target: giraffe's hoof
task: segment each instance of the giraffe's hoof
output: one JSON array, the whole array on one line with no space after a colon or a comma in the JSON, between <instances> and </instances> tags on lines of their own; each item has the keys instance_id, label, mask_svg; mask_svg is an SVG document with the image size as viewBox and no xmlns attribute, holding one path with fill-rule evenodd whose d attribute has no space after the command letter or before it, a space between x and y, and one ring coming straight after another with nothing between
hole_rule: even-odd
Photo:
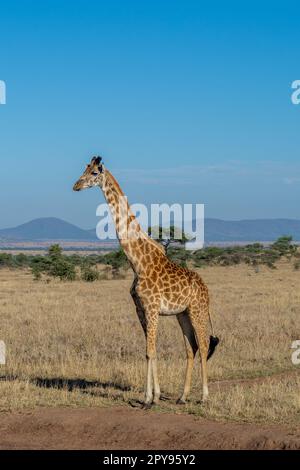
<instances>
[{"instance_id":1,"label":"giraffe's hoof","mask_svg":"<svg viewBox=\"0 0 300 470\"><path fill-rule=\"evenodd\" d=\"M144 403L142 401L138 400L129 400L128 404L132 407L135 408L142 408L142 407Z\"/></svg>"},{"instance_id":2,"label":"giraffe's hoof","mask_svg":"<svg viewBox=\"0 0 300 470\"><path fill-rule=\"evenodd\" d=\"M142 409L146 410L150 410L152 406L152 403L145 403L142 405Z\"/></svg>"},{"instance_id":3,"label":"giraffe's hoof","mask_svg":"<svg viewBox=\"0 0 300 470\"><path fill-rule=\"evenodd\" d=\"M176 402L176 404L181 405L185 405L188 403L186 401L181 398L179 398Z\"/></svg>"},{"instance_id":4,"label":"giraffe's hoof","mask_svg":"<svg viewBox=\"0 0 300 470\"><path fill-rule=\"evenodd\" d=\"M163 395L161 395L160 398L161 401L169 401L172 399L170 397Z\"/></svg>"},{"instance_id":5,"label":"giraffe's hoof","mask_svg":"<svg viewBox=\"0 0 300 470\"><path fill-rule=\"evenodd\" d=\"M205 406L208 402L208 398L203 398L205 399L201 398L203 399L197 401L196 404Z\"/></svg>"}]
</instances>

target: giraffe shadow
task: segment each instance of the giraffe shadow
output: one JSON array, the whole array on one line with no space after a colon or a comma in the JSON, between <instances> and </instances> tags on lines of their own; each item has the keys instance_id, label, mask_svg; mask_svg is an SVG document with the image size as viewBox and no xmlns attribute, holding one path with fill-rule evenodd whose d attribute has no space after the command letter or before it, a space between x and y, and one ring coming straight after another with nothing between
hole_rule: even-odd
<instances>
[{"instance_id":1,"label":"giraffe shadow","mask_svg":"<svg viewBox=\"0 0 300 470\"><path fill-rule=\"evenodd\" d=\"M85 379L79 378L74 379L64 378L47 378L38 377L31 379L31 383L39 387L51 389L52 388L59 389L63 389L71 392L75 390L79 390L94 395L98 393L87 390L90 388L108 389L111 388L118 391L126 392L131 390L131 386L124 385L114 382L90 381Z\"/></svg>"},{"instance_id":2,"label":"giraffe shadow","mask_svg":"<svg viewBox=\"0 0 300 470\"><path fill-rule=\"evenodd\" d=\"M1 375L0 377L0 381L6 382L10 382L14 381L19 380L19 377L15 375Z\"/></svg>"},{"instance_id":3,"label":"giraffe shadow","mask_svg":"<svg viewBox=\"0 0 300 470\"><path fill-rule=\"evenodd\" d=\"M83 394L86 394L95 397L115 399L122 399L127 402L122 393L121 392L137 391L130 386L110 381L92 381L81 378L65 378L57 377L53 378L37 377L29 378L30 383L38 387L42 388L60 390L66 390L70 392L78 390ZM0 381L8 381L12 382L23 379L16 375L4 375L0 377ZM144 401L137 399L128 400L129 405L133 407L140 407L144 405ZM163 394L160 400L165 401L173 400L172 398ZM143 393L143 390L138 391Z\"/></svg>"},{"instance_id":4,"label":"giraffe shadow","mask_svg":"<svg viewBox=\"0 0 300 470\"><path fill-rule=\"evenodd\" d=\"M74 379L70 379L63 377L55 377L51 378L45 377L34 377L29 379L29 382L37 387L50 389L52 388L58 390L66 390L70 392L77 390L84 394L96 397L109 398L113 398L117 399L122 397L122 393L116 393L119 392L124 392L137 391L131 387L132 386L109 381L105 382L94 380L89 380L78 378ZM22 377L18 377L17 375L0 375L0 381L9 382L13 382L17 380L22 380ZM133 399L128 402L132 407L144 405L144 400ZM168 401L172 400L172 397L162 394L160 398L163 401ZM113 391L106 392L107 389L112 389ZM138 391L142 394L143 389Z\"/></svg>"},{"instance_id":5,"label":"giraffe shadow","mask_svg":"<svg viewBox=\"0 0 300 470\"><path fill-rule=\"evenodd\" d=\"M112 397L112 393L105 392L105 390L112 389L115 391L124 392L132 391L132 388L128 385L124 385L119 383L108 381L92 381L81 378L64 378L58 377L52 378L34 377L29 379L29 382L37 387L50 389L65 390L69 392L77 390L83 393L93 396L108 397ZM10 382L18 380L22 380L22 378L15 375L4 375L0 377L0 381L6 381ZM122 396L119 393L116 398Z\"/></svg>"},{"instance_id":6,"label":"giraffe shadow","mask_svg":"<svg viewBox=\"0 0 300 470\"><path fill-rule=\"evenodd\" d=\"M76 390L80 390L82 394L87 394L94 397L109 398L115 400L121 399L133 407L144 407L144 401L137 399L126 400L121 392L128 392L134 390L129 385L125 385L114 382L89 381L85 379L45 378L38 377L31 380L31 383L39 387L44 388L64 389L70 392ZM160 396L161 401L169 401L173 398L165 395ZM106 392L107 389L112 389L113 391ZM144 390L140 390L141 393Z\"/></svg>"}]
</instances>

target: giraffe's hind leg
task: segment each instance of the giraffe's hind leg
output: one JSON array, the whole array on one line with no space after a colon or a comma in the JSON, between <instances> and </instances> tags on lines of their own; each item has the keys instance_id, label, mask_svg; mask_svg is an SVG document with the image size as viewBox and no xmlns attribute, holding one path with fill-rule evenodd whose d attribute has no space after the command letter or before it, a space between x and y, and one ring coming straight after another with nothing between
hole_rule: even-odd
<instances>
[{"instance_id":1,"label":"giraffe's hind leg","mask_svg":"<svg viewBox=\"0 0 300 470\"><path fill-rule=\"evenodd\" d=\"M191 321L187 312L184 312L177 315L178 321L182 330L183 335L185 343L187 359L185 378L184 388L183 392L181 396L176 403L180 404L184 404L190 391L192 374L195 356L198 350L198 346L196 340L193 327Z\"/></svg>"},{"instance_id":2,"label":"giraffe's hind leg","mask_svg":"<svg viewBox=\"0 0 300 470\"><path fill-rule=\"evenodd\" d=\"M201 361L202 383L202 387L203 391L202 396L202 402L206 401L208 397L208 390L207 367L208 343L207 333L206 329L208 320L208 305L203 305L191 305L188 310L190 319L194 330L196 339L199 349Z\"/></svg>"}]
</instances>

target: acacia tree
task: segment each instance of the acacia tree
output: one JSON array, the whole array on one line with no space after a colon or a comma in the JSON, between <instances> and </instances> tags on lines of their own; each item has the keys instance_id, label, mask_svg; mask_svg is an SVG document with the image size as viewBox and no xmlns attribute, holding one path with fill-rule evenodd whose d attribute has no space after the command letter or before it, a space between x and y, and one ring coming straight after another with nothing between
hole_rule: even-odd
<instances>
[{"instance_id":1,"label":"acacia tree","mask_svg":"<svg viewBox=\"0 0 300 470\"><path fill-rule=\"evenodd\" d=\"M189 237L185 233L185 232L178 227L171 225L168 229L161 226L152 227L148 227L148 235L157 240L161 243L168 246L171 243L177 243L182 245L188 241Z\"/></svg>"},{"instance_id":2,"label":"acacia tree","mask_svg":"<svg viewBox=\"0 0 300 470\"><path fill-rule=\"evenodd\" d=\"M297 251L297 245L296 245L292 243L294 237L290 236L282 236L277 239L271 246L272 249L277 251L279 252L281 256L293 256Z\"/></svg>"}]
</instances>

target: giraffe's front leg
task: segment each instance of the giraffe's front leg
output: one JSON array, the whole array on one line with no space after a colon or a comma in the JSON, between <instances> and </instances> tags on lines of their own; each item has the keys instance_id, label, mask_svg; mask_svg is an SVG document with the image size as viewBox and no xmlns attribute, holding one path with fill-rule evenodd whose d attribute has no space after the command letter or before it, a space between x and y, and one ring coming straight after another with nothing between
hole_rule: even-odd
<instances>
[{"instance_id":1,"label":"giraffe's front leg","mask_svg":"<svg viewBox=\"0 0 300 470\"><path fill-rule=\"evenodd\" d=\"M145 406L147 407L151 406L152 402L158 403L160 398L160 388L158 378L157 370L156 347L156 342L157 330L159 314L158 309L151 308L146 310L146 349L147 371L147 375L145 397ZM153 388L154 390L154 397L153 394Z\"/></svg>"}]
</instances>

